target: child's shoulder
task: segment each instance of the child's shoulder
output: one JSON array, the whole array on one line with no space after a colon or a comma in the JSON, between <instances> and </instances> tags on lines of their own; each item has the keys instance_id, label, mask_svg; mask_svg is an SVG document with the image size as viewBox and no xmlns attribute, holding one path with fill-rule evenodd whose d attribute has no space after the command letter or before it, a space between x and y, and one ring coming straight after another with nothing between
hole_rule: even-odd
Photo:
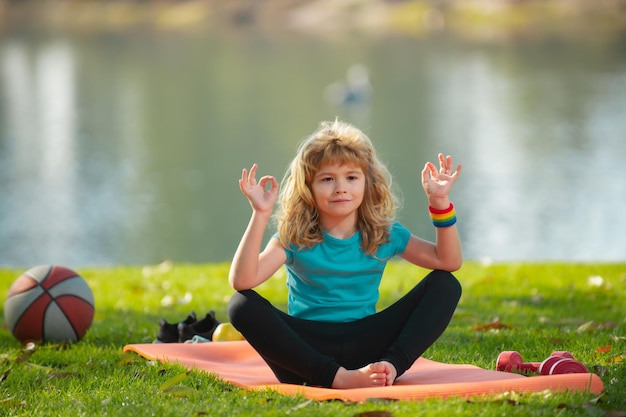
<instances>
[{"instance_id":1,"label":"child's shoulder","mask_svg":"<svg viewBox=\"0 0 626 417\"><path fill-rule=\"evenodd\" d=\"M396 234L398 233L403 234L407 233L411 234L407 227L397 220L393 220L390 226L389 226L391 234Z\"/></svg>"},{"instance_id":2,"label":"child's shoulder","mask_svg":"<svg viewBox=\"0 0 626 417\"><path fill-rule=\"evenodd\" d=\"M408 243L411 236L411 231L398 221L394 221L390 227L390 235L389 240L391 245L398 251L402 252L405 248Z\"/></svg>"}]
</instances>

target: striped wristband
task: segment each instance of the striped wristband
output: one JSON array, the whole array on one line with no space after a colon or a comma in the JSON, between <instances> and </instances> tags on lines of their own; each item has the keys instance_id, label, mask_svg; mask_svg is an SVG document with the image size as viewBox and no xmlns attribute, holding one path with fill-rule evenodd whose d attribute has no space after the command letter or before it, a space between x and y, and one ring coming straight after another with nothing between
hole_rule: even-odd
<instances>
[{"instance_id":1,"label":"striped wristband","mask_svg":"<svg viewBox=\"0 0 626 417\"><path fill-rule=\"evenodd\" d=\"M451 226L455 224L457 220L455 211L454 207L451 202L450 205L447 209L439 210L441 209L436 209L429 205L429 210L430 216L434 226L440 228L447 227Z\"/></svg>"}]
</instances>

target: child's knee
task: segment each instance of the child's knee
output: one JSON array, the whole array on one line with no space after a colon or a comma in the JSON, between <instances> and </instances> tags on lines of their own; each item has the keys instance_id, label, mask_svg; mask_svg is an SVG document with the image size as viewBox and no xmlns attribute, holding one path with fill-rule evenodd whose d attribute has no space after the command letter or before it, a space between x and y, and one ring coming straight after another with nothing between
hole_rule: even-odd
<instances>
[{"instance_id":1,"label":"child's knee","mask_svg":"<svg viewBox=\"0 0 626 417\"><path fill-rule=\"evenodd\" d=\"M459 298L461 297L462 291L462 286L460 282L453 274L449 273L449 284L451 288L451 291Z\"/></svg>"},{"instance_id":2,"label":"child's knee","mask_svg":"<svg viewBox=\"0 0 626 417\"><path fill-rule=\"evenodd\" d=\"M245 312L248 298L243 292L239 291L239 292L234 293L229 302L227 308L227 314L231 323L237 328L237 324L244 315L245 317Z\"/></svg>"},{"instance_id":3,"label":"child's knee","mask_svg":"<svg viewBox=\"0 0 626 417\"><path fill-rule=\"evenodd\" d=\"M253 323L260 317L264 316L271 306L263 297L253 290L243 290L235 293L231 298L227 307L227 314L231 323L237 328L239 329L238 325L245 325L245 322L251 321Z\"/></svg>"},{"instance_id":4,"label":"child's knee","mask_svg":"<svg viewBox=\"0 0 626 417\"><path fill-rule=\"evenodd\" d=\"M433 272L434 276L432 277L434 282L450 297L455 297L458 299L460 299L462 292L462 286L458 279L451 273L447 271L435 270Z\"/></svg>"}]
</instances>

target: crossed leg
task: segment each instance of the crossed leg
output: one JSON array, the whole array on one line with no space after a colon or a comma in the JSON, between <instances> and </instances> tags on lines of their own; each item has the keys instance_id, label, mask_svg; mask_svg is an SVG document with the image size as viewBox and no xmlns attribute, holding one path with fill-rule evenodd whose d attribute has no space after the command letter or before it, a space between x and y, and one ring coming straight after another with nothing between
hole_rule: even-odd
<instances>
[{"instance_id":1,"label":"crossed leg","mask_svg":"<svg viewBox=\"0 0 626 417\"><path fill-rule=\"evenodd\" d=\"M372 387L392 385L397 377L406 371L419 356L442 334L449 322L461 294L460 284L449 272L433 271L407 294L387 309L355 322L345 323L322 323L294 318L279 310L253 290L242 291L233 295L228 311L231 321L265 360L281 382L338 388ZM370 335L374 333L378 335L374 341Z\"/></svg>"}]
</instances>

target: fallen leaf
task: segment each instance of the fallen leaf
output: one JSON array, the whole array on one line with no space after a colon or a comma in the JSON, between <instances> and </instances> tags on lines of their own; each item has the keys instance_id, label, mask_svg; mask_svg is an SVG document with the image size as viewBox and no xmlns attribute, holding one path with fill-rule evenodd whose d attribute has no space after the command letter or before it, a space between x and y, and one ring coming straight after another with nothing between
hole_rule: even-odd
<instances>
[{"instance_id":1,"label":"fallen leaf","mask_svg":"<svg viewBox=\"0 0 626 417\"><path fill-rule=\"evenodd\" d=\"M494 330L504 329L508 329L512 328L512 326L502 323L499 318L496 318L495 320L490 323L482 325L477 325L473 327L473 330L481 331Z\"/></svg>"},{"instance_id":2,"label":"fallen leaf","mask_svg":"<svg viewBox=\"0 0 626 417\"><path fill-rule=\"evenodd\" d=\"M165 389L161 390L161 394L166 395L170 395L178 397L187 397L196 394L197 390L189 387L183 386L170 386Z\"/></svg>"},{"instance_id":3,"label":"fallen leaf","mask_svg":"<svg viewBox=\"0 0 626 417\"><path fill-rule=\"evenodd\" d=\"M593 321L589 321L580 326L576 331L576 332L580 333L589 331L598 330L608 329L612 329L617 327L617 322L609 321L601 323L597 323Z\"/></svg>"},{"instance_id":4,"label":"fallen leaf","mask_svg":"<svg viewBox=\"0 0 626 417\"><path fill-rule=\"evenodd\" d=\"M595 349L596 353L605 353L611 350L612 348L612 346L608 345L606 346L598 347Z\"/></svg>"},{"instance_id":5,"label":"fallen leaf","mask_svg":"<svg viewBox=\"0 0 626 417\"><path fill-rule=\"evenodd\" d=\"M594 322L592 321L588 321L577 328L576 332L579 333L585 332L591 330L594 325Z\"/></svg>"},{"instance_id":6,"label":"fallen leaf","mask_svg":"<svg viewBox=\"0 0 626 417\"><path fill-rule=\"evenodd\" d=\"M356 414L352 417L389 417L393 416L393 413L386 411L374 410L376 411L368 411Z\"/></svg>"},{"instance_id":7,"label":"fallen leaf","mask_svg":"<svg viewBox=\"0 0 626 417\"><path fill-rule=\"evenodd\" d=\"M48 375L48 379L62 379L74 377L79 378L82 376L79 373L75 372L52 372Z\"/></svg>"},{"instance_id":8,"label":"fallen leaf","mask_svg":"<svg viewBox=\"0 0 626 417\"><path fill-rule=\"evenodd\" d=\"M125 354L121 355L120 360L118 363L119 366L127 365L128 364L138 362L145 362L143 358L136 354L132 353L123 353Z\"/></svg>"},{"instance_id":9,"label":"fallen leaf","mask_svg":"<svg viewBox=\"0 0 626 417\"><path fill-rule=\"evenodd\" d=\"M165 391L170 388L187 378L187 373L181 373L169 379L164 383L161 385L160 389L162 392Z\"/></svg>"},{"instance_id":10,"label":"fallen leaf","mask_svg":"<svg viewBox=\"0 0 626 417\"><path fill-rule=\"evenodd\" d=\"M22 354L16 358L15 362L18 363L24 362L26 361L35 353L36 349L36 344L31 342L28 342L22 352Z\"/></svg>"},{"instance_id":11,"label":"fallen leaf","mask_svg":"<svg viewBox=\"0 0 626 417\"><path fill-rule=\"evenodd\" d=\"M308 400L295 406L290 410L292 411L296 411L308 406L312 403L313 400Z\"/></svg>"},{"instance_id":12,"label":"fallen leaf","mask_svg":"<svg viewBox=\"0 0 626 417\"><path fill-rule=\"evenodd\" d=\"M11 372L11 369L10 369L6 371L0 376L0 382L5 381Z\"/></svg>"}]
</instances>

